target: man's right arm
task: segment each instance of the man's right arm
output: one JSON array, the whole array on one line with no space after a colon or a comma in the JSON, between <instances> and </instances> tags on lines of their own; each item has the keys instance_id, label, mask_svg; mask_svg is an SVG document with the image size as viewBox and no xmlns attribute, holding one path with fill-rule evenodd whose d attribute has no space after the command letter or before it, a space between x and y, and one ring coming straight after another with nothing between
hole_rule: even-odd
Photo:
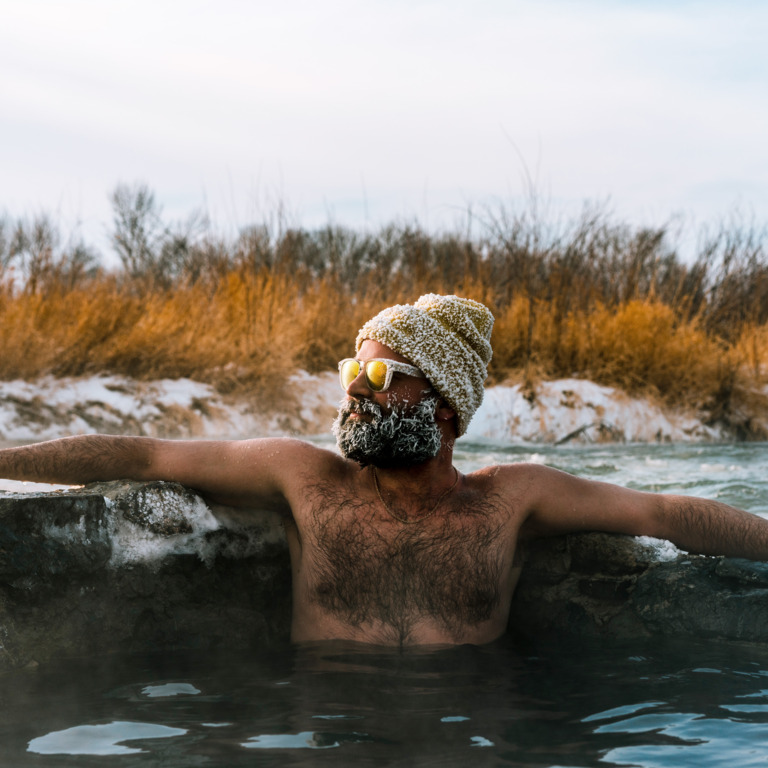
<instances>
[{"instance_id":1,"label":"man's right arm","mask_svg":"<svg viewBox=\"0 0 768 768\"><path fill-rule=\"evenodd\" d=\"M286 492L297 467L306 466L311 462L310 452L317 452L316 448L300 441L283 438L236 441L218 441L204 440L180 441L138 437L88 435L59 439L22 447L0 450L0 478L75 485L119 479L175 481L195 489L215 500L232 505L267 503L271 506L285 504Z\"/></svg>"},{"instance_id":2,"label":"man's right arm","mask_svg":"<svg viewBox=\"0 0 768 768\"><path fill-rule=\"evenodd\" d=\"M126 478L143 479L143 474L151 469L154 442L151 438L93 435L87 435L54 440L31 445L0 450L0 477L9 479L77 485L99 480L110 480Z\"/></svg>"}]
</instances>

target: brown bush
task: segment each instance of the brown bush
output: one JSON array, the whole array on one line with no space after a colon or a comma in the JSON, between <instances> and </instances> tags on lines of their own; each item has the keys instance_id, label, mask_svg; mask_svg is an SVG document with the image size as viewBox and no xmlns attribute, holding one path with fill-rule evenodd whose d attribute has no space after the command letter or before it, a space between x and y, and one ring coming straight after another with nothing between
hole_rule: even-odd
<instances>
[{"instance_id":1,"label":"brown bush","mask_svg":"<svg viewBox=\"0 0 768 768\"><path fill-rule=\"evenodd\" d=\"M165 227L151 205L152 220L130 240L123 230L121 242L133 243L131 267L111 274L94 266L86 247L62 248L49 219L0 225L0 380L114 372L139 378L188 377L212 383L224 392L250 391L267 406L280 398L287 376L300 368L314 373L334 368L337 360L350 354L358 327L384 306L411 301L424 292L456 293L485 302L496 315L491 381L533 381L542 377L586 377L636 393L650 393L671 404L704 407L715 413L727 411L743 393L763 386L768 369L768 270L763 233L756 229L720 230L705 239L698 257L688 263L679 260L665 228L649 230L614 224L603 213L591 211L559 229L546 228L527 215L491 217L482 236L471 238L454 233L428 234L415 225L388 226L373 235L331 226L315 231L250 226L232 244L211 235L195 217L183 230ZM124 207L149 198L136 190L120 198Z\"/></svg>"}]
</instances>

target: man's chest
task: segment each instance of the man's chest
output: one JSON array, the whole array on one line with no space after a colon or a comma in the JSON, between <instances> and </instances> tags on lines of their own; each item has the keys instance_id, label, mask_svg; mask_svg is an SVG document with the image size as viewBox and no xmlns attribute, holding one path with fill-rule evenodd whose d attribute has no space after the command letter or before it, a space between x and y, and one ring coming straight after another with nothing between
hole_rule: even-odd
<instances>
[{"instance_id":1,"label":"man's chest","mask_svg":"<svg viewBox=\"0 0 768 768\"><path fill-rule=\"evenodd\" d=\"M331 504L320 503L313 508L310 525L303 534L302 556L303 592L312 603L354 627L374 623L389 625L404 634L416 622L427 618L445 628L476 626L491 619L507 596L505 587L511 568L514 545L510 546L508 529L494 514L477 510L463 511L454 504L450 512L410 525L382 517L371 505L361 501L336 501Z\"/></svg>"}]
</instances>

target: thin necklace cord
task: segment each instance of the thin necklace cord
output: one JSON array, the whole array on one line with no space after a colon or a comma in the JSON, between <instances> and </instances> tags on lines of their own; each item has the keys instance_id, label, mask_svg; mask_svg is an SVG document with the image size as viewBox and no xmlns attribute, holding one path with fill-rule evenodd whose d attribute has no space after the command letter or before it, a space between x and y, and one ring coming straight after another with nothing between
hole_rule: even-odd
<instances>
[{"instance_id":1,"label":"thin necklace cord","mask_svg":"<svg viewBox=\"0 0 768 768\"><path fill-rule=\"evenodd\" d=\"M453 491L457 484L459 479L459 474L455 467L453 467L455 474L455 479L452 485L442 493L430 511L420 517L412 519L396 514L386 503L382 495L375 466L371 466L375 489L381 503L388 514L394 519L405 524L412 524L420 522L433 516L444 499Z\"/></svg>"}]
</instances>

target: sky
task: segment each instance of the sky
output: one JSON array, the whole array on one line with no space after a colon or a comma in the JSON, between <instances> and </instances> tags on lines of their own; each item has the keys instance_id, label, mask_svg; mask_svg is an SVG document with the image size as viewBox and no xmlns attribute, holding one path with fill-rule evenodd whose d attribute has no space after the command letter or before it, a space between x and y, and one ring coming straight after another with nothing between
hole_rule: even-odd
<instances>
[{"instance_id":1,"label":"sky","mask_svg":"<svg viewBox=\"0 0 768 768\"><path fill-rule=\"evenodd\" d=\"M763 224L768 216L768 8L764 0L582 0L184 0L0 0L0 212L11 218L49 213L65 232L107 249L111 217L109 195L118 184L144 184L153 190L169 222L203 210L222 235L280 215L290 224L312 228L330 223L372 230L388 222L415 222L430 230L463 228L496 210L520 211L534 200L544 216L572 216L586 204L602 206L620 220L644 226L679 220L697 224L726 220L736 211Z\"/></svg>"}]
</instances>

